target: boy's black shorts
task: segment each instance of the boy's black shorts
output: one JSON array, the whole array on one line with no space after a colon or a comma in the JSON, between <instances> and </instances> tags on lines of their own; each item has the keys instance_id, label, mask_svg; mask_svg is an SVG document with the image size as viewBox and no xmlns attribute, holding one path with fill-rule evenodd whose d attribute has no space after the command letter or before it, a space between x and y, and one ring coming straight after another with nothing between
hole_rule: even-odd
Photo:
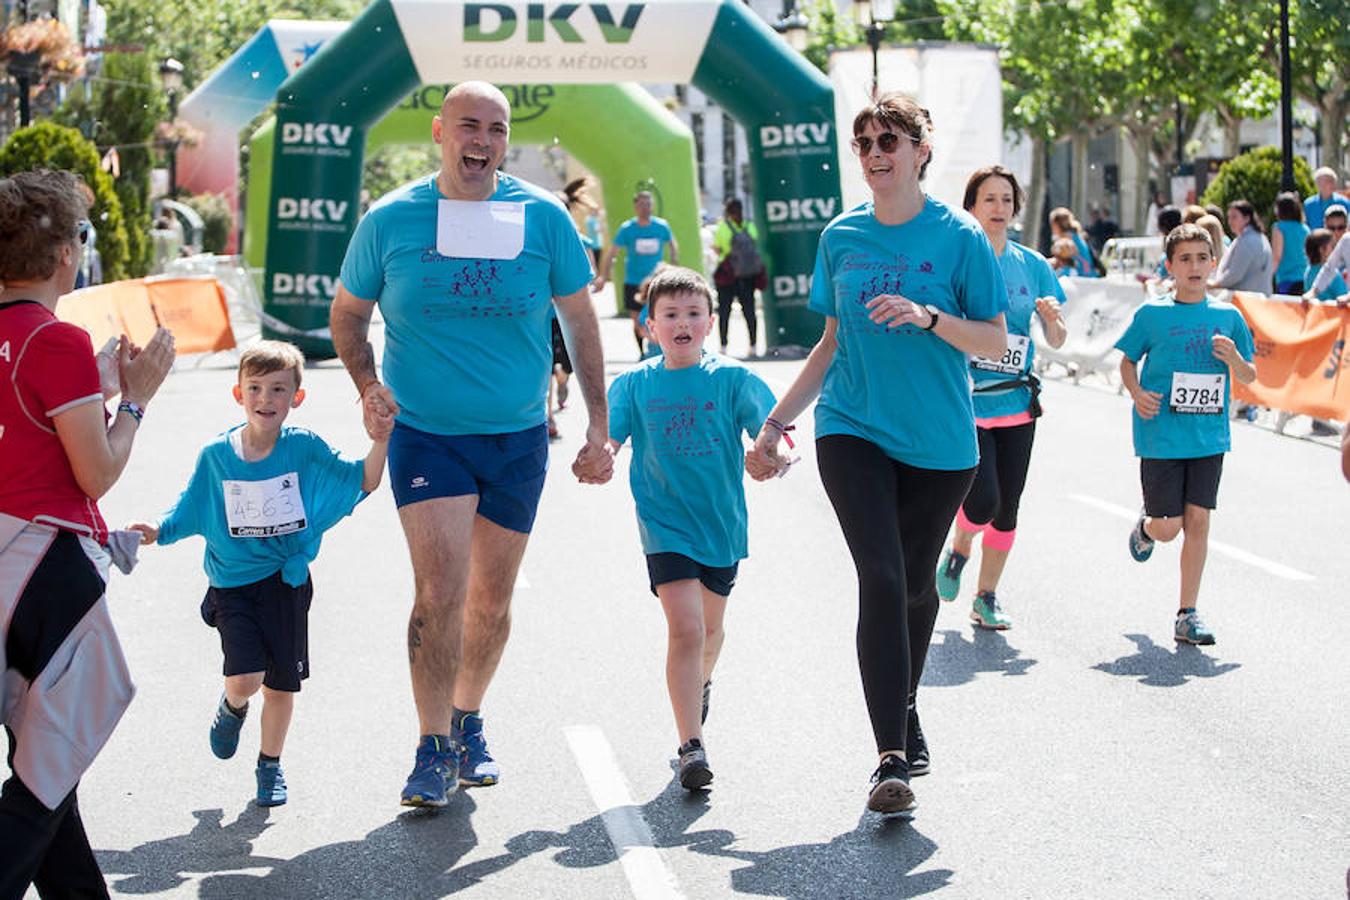
<instances>
[{"instance_id":1,"label":"boy's black shorts","mask_svg":"<svg viewBox=\"0 0 1350 900\"><path fill-rule=\"evenodd\" d=\"M639 312L644 308L644 304L639 298L640 285L632 284L624 284L622 290L623 301L626 309L632 311Z\"/></svg>"},{"instance_id":2,"label":"boy's black shorts","mask_svg":"<svg viewBox=\"0 0 1350 900\"><path fill-rule=\"evenodd\" d=\"M201 606L203 620L219 631L224 658L223 674L227 676L264 672L264 686L278 691L299 692L303 680L309 677L307 618L313 594L312 578L298 588L285 583L278 572L267 578L245 586L229 588L209 588Z\"/></svg>"},{"instance_id":3,"label":"boy's black shorts","mask_svg":"<svg viewBox=\"0 0 1350 900\"><path fill-rule=\"evenodd\" d=\"M1177 517L1182 515L1186 503L1211 510L1217 507L1217 496L1222 470L1224 453L1211 456L1185 459L1162 459L1140 458L1140 471L1145 510L1149 517Z\"/></svg>"},{"instance_id":4,"label":"boy's black shorts","mask_svg":"<svg viewBox=\"0 0 1350 900\"><path fill-rule=\"evenodd\" d=\"M714 567L706 566L688 557L677 553L666 552L646 555L651 591L655 596L659 585L679 580L698 579L704 588L723 597L729 596L736 580L738 569L738 562L726 567Z\"/></svg>"}]
</instances>

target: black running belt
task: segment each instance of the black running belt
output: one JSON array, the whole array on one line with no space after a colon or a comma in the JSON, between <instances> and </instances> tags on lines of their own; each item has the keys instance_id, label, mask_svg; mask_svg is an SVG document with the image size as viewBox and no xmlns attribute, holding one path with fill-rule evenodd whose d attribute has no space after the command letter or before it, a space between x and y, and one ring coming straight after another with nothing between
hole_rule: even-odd
<instances>
[{"instance_id":1,"label":"black running belt","mask_svg":"<svg viewBox=\"0 0 1350 900\"><path fill-rule=\"evenodd\" d=\"M104 594L105 585L76 534L64 530L58 532L53 542L30 576L14 610L6 638L5 651L7 665L31 682L40 673L73 629Z\"/></svg>"}]
</instances>

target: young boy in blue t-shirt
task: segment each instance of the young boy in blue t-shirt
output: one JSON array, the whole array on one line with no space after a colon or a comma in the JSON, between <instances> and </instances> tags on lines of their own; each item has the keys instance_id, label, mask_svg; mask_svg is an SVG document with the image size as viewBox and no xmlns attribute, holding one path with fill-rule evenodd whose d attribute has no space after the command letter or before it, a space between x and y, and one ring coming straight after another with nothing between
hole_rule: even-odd
<instances>
[{"instance_id":1,"label":"young boy in blue t-shirt","mask_svg":"<svg viewBox=\"0 0 1350 900\"><path fill-rule=\"evenodd\" d=\"M206 538L204 566L210 583L200 611L205 621L219 631L224 657L225 685L210 732L211 751L222 760L233 757L251 696L263 689L261 749L255 771L259 806L285 804L288 795L280 758L293 709L294 696L309 673L307 617L313 592L308 566L318 554L322 534L347 515L382 479L393 416L375 420L371 428L378 436L364 461L344 459L315 434L304 429L282 427L290 410L301 405L303 354L289 342L263 341L241 354L234 397L245 410L246 422L221 434L200 452L190 482L175 505L156 524L138 523L129 527L142 533L142 544L169 544L196 534Z\"/></svg>"},{"instance_id":2,"label":"young boy in blue t-shirt","mask_svg":"<svg viewBox=\"0 0 1350 900\"><path fill-rule=\"evenodd\" d=\"M742 434L757 436L776 400L767 385L749 369L723 356L704 352L703 345L713 326L713 293L704 278L689 269L673 266L654 276L647 290L648 330L663 352L617 377L608 391L610 442L616 452L631 436L633 447L630 480L652 592L660 599L668 624L666 678L679 739L679 779L687 790L703 789L713 780L700 730L707 716L711 674L724 641L723 618L740 560L747 556L747 515L743 483L744 449Z\"/></svg>"},{"instance_id":3,"label":"young boy in blue t-shirt","mask_svg":"<svg viewBox=\"0 0 1350 900\"><path fill-rule=\"evenodd\" d=\"M1180 603L1174 627L1175 641L1209 645L1216 641L1196 611L1199 587L1206 556L1210 513L1215 508L1224 455L1230 448L1228 375L1247 385L1255 379L1253 336L1237 308L1206 296L1206 281L1216 262L1208 232L1190 223L1171 230L1165 241L1166 267L1175 284L1174 291L1142 305L1116 346L1124 355L1120 365L1121 379L1134 401L1133 432L1135 451L1139 459L1145 509L1128 539L1131 556L1142 563L1150 557L1156 541L1169 542L1185 531L1180 562Z\"/></svg>"}]
</instances>

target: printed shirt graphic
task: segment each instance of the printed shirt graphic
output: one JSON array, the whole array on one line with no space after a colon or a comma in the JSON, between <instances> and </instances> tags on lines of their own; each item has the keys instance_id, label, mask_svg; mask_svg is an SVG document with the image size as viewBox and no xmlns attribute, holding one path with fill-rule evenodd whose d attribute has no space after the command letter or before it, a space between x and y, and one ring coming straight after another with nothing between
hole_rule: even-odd
<instances>
[{"instance_id":1,"label":"printed shirt graphic","mask_svg":"<svg viewBox=\"0 0 1350 900\"><path fill-rule=\"evenodd\" d=\"M809 304L812 310L837 319L838 348L825 378L815 413L815 435L848 434L874 442L890 457L915 467L952 471L974 467L979 462L967 356L934 334L911 325L891 328L871 322L866 304L880 294L897 294L946 314L974 320L989 320L1006 311L1008 300L1000 268L984 232L971 216L929 197L919 215L902 225L883 225L876 221L870 202L836 218L824 229L819 242Z\"/></svg>"},{"instance_id":2,"label":"printed shirt graphic","mask_svg":"<svg viewBox=\"0 0 1350 900\"><path fill-rule=\"evenodd\" d=\"M756 436L776 401L769 387L749 369L720 355L705 353L698 365L672 370L666 368L664 358L654 358L620 375L609 387L610 437L620 443L632 437L630 483L636 506L642 545L645 553L674 552L712 567L729 566L748 555L747 514L743 483L743 435Z\"/></svg>"},{"instance_id":3,"label":"printed shirt graphic","mask_svg":"<svg viewBox=\"0 0 1350 900\"><path fill-rule=\"evenodd\" d=\"M1032 371L1034 344L1029 340L1031 320L1036 314L1035 300L1049 295L1062 304L1066 299L1062 288L1046 260L1037 253L1016 242L1008 241L998 260L1007 291L1008 305L1006 320L1008 335L1028 338L1020 375ZM1014 415L1029 410L1031 395L1030 388L1022 386L1007 391L975 392L974 407L977 418L988 419ZM989 371L972 364L971 375L976 387L1016 379L1017 375Z\"/></svg>"},{"instance_id":4,"label":"printed shirt graphic","mask_svg":"<svg viewBox=\"0 0 1350 900\"><path fill-rule=\"evenodd\" d=\"M635 217L625 221L614 236L614 245L626 249L624 283L639 286L656 268L663 259L667 244L673 240L673 233L665 219L653 216L647 226L640 225Z\"/></svg>"},{"instance_id":5,"label":"printed shirt graphic","mask_svg":"<svg viewBox=\"0 0 1350 900\"><path fill-rule=\"evenodd\" d=\"M363 496L364 461L344 458L317 435L302 428L284 427L271 453L263 461L247 462L240 458L231 438L243 428L242 424L222 434L201 450L187 488L161 521L158 544L166 545L197 534L206 538L204 566L212 587L225 588L250 584L281 571L287 584L297 587L306 583L308 564L316 558L323 533L351 512ZM261 535L271 525L272 535Z\"/></svg>"},{"instance_id":6,"label":"printed shirt graphic","mask_svg":"<svg viewBox=\"0 0 1350 900\"><path fill-rule=\"evenodd\" d=\"M1145 420L1133 411L1133 436L1136 455L1143 458L1174 459L1196 458L1227 452L1231 447L1228 409L1232 377L1227 365L1213 356L1212 336L1219 334L1232 338L1241 357L1250 362L1254 351L1252 333L1235 306L1209 298L1194 304L1177 303L1171 294L1146 303L1137 310L1130 325L1115 345L1129 360L1144 362L1139 378L1142 388L1162 394L1160 411L1153 419ZM1174 413L1170 404L1174 373L1225 377L1221 411L1214 413Z\"/></svg>"},{"instance_id":7,"label":"printed shirt graphic","mask_svg":"<svg viewBox=\"0 0 1350 900\"><path fill-rule=\"evenodd\" d=\"M591 277L590 260L563 205L544 190L499 171L498 186L490 200L525 203L524 249L514 261L442 257L435 249L439 192L433 175L408 184L378 201L357 225L341 269L340 282L356 297L378 301L387 328L382 373L400 407L399 421L425 432L446 435L510 433L537 426L546 420L545 395L552 354L548 317L553 297L572 295L587 285Z\"/></svg>"}]
</instances>

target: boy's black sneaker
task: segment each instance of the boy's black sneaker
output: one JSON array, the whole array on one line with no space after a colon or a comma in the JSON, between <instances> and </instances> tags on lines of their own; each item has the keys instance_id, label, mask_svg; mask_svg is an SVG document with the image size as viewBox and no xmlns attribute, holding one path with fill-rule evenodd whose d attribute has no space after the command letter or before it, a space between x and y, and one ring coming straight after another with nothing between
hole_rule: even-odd
<instances>
[{"instance_id":1,"label":"boy's black sneaker","mask_svg":"<svg viewBox=\"0 0 1350 900\"><path fill-rule=\"evenodd\" d=\"M700 790L707 787L713 781L713 774L708 764L705 749L699 739L691 739L678 749L679 763L679 777L681 785L687 790Z\"/></svg>"},{"instance_id":2,"label":"boy's black sneaker","mask_svg":"<svg viewBox=\"0 0 1350 900\"><path fill-rule=\"evenodd\" d=\"M869 793L867 804L868 809L882 814L903 812L915 806L915 798L909 784L909 767L904 758L896 755L886 755L871 778L872 786Z\"/></svg>"},{"instance_id":3,"label":"boy's black sneaker","mask_svg":"<svg viewBox=\"0 0 1350 900\"><path fill-rule=\"evenodd\" d=\"M916 777L928 774L930 767L930 757L925 738L914 705L909 705L907 713L906 755L908 759L908 772L911 777Z\"/></svg>"}]
</instances>

